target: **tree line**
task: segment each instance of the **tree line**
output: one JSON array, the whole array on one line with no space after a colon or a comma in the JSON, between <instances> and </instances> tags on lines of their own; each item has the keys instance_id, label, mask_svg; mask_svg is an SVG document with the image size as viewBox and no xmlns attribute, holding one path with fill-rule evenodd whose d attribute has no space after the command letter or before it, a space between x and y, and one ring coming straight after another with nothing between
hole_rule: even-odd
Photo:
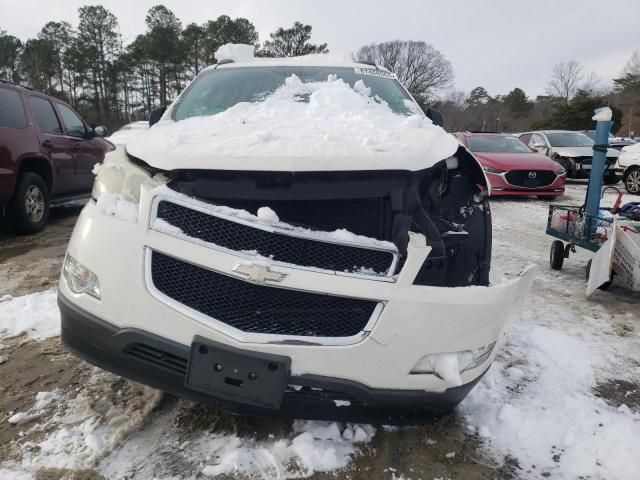
<instances>
[{"instance_id":1,"label":"tree line","mask_svg":"<svg viewBox=\"0 0 640 480\"><path fill-rule=\"evenodd\" d=\"M460 91L450 91L436 102L436 106L443 112L447 129L452 131L463 130L486 132L515 132L533 129L552 129L589 130L594 128L593 109L604 106L610 106L613 112L614 132L621 136L640 136L640 52L634 52L620 75L610 86L605 85L594 72L588 72L576 61L562 62L553 67L544 94L531 100L522 89L517 87L506 94L491 96L484 87L479 86L467 93Z\"/></svg>"},{"instance_id":2,"label":"tree line","mask_svg":"<svg viewBox=\"0 0 640 480\"><path fill-rule=\"evenodd\" d=\"M24 41L0 29L0 80L24 84L67 101L91 123L115 127L134 120L145 119L153 108L169 103L203 68L216 62L215 51L226 43L254 44L257 56L280 57L329 52L327 43L311 44L312 26L296 22L289 28L277 28L262 45L255 27L247 18L231 18L225 14L201 24L193 23L184 26L171 10L162 5L151 7L145 16L145 31L128 44L124 44L116 16L104 6L82 6L78 11L79 23L75 30L68 22L48 22L35 37ZM606 87L593 72L587 72L578 62L570 61L553 66L545 95L530 99L522 89L516 88L503 95L491 96L484 87L477 87L468 92L453 90L454 71L450 62L433 46L423 41L392 41L364 45L354 55L355 60L384 66L394 72L421 105L434 105L443 112L447 130L498 131L519 131L535 128L592 129L591 115L594 107L609 105L613 108L615 125L621 134L640 133L640 53L636 52L610 87Z\"/></svg>"},{"instance_id":3,"label":"tree line","mask_svg":"<svg viewBox=\"0 0 640 480\"><path fill-rule=\"evenodd\" d=\"M133 120L146 118L153 108L170 102L203 68L216 62L215 51L226 43L254 44L259 56L291 56L328 52L326 44L314 45L310 41L312 27L297 22L290 28L278 28L261 47L255 27L246 17L233 19L225 14L201 24L192 23L184 26L174 13L163 5L157 5L148 10L145 20L146 31L128 45L124 44L115 15L102 6L84 6L78 9L79 22L76 30L67 22L48 22L35 37L24 42L0 29L0 80L23 84L66 101L83 114L91 124L99 123L114 127Z\"/></svg>"}]
</instances>

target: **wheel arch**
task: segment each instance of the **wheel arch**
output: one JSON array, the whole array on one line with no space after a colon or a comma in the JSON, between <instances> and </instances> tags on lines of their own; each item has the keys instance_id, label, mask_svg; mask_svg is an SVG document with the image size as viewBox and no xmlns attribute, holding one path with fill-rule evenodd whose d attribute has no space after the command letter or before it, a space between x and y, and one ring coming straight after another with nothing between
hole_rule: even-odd
<instances>
[{"instance_id":1,"label":"wheel arch","mask_svg":"<svg viewBox=\"0 0 640 480\"><path fill-rule=\"evenodd\" d=\"M52 192L54 179L53 174L53 170L47 159L36 157L28 157L21 160L18 171L18 179L24 172L30 172L35 173L42 177L49 191L49 195Z\"/></svg>"}]
</instances>

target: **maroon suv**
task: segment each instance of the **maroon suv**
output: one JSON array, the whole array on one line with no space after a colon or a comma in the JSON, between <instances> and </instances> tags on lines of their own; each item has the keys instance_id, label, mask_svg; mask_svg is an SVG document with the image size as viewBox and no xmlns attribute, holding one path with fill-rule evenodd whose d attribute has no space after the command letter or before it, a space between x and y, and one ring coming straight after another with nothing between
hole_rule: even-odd
<instances>
[{"instance_id":1,"label":"maroon suv","mask_svg":"<svg viewBox=\"0 0 640 480\"><path fill-rule=\"evenodd\" d=\"M44 228L48 220L50 205L63 202L89 194L93 183L92 167L103 160L105 153L113 148L112 144L102 138L106 133L105 127L90 128L70 106L59 100L30 89L0 81L0 206L9 225L18 233L34 233Z\"/></svg>"}]
</instances>

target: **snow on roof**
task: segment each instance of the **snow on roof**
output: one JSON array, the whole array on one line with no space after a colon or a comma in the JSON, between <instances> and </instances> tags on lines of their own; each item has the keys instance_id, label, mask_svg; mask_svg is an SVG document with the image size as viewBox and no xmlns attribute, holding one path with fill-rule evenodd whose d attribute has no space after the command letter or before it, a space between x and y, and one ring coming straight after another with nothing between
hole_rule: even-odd
<instances>
[{"instance_id":1,"label":"snow on roof","mask_svg":"<svg viewBox=\"0 0 640 480\"><path fill-rule=\"evenodd\" d=\"M294 57L281 57L275 58L255 57L255 47L251 45L237 44L225 44L218 49L215 54L215 58L219 63L210 66L206 69L225 68L252 67L271 66L324 66L347 67L373 68L388 72L389 70L381 66L375 66L354 61L351 55L338 53L318 54L312 54ZM232 62L226 63L220 63L225 60Z\"/></svg>"},{"instance_id":2,"label":"snow on roof","mask_svg":"<svg viewBox=\"0 0 640 480\"><path fill-rule=\"evenodd\" d=\"M388 105L377 100L362 80L357 81L353 87L331 74L327 81L303 83L296 75L291 75L280 88L260 102L241 102L216 115L191 117L177 122L169 119L167 115L156 125L128 143L127 151L158 168L169 170L181 168L235 170L282 171L335 171L377 169L393 169L416 170L425 169L454 154L459 145L457 140L418 111L418 107L412 102L406 102L416 113L410 116L394 113Z\"/></svg>"},{"instance_id":3,"label":"snow on roof","mask_svg":"<svg viewBox=\"0 0 640 480\"><path fill-rule=\"evenodd\" d=\"M235 44L229 43L218 48L215 53L215 57L218 61L229 60L236 62L242 62L253 61L255 48L253 45L241 44Z\"/></svg>"}]
</instances>

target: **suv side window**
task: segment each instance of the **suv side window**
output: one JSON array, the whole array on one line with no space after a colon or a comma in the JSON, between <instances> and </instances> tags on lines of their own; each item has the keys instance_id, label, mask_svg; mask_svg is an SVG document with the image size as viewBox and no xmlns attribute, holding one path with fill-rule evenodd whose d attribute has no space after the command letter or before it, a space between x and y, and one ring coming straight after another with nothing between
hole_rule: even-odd
<instances>
[{"instance_id":1,"label":"suv side window","mask_svg":"<svg viewBox=\"0 0 640 480\"><path fill-rule=\"evenodd\" d=\"M528 145L529 145L529 141L532 135L533 134L524 134L519 137L519 138L522 142Z\"/></svg>"},{"instance_id":2,"label":"suv side window","mask_svg":"<svg viewBox=\"0 0 640 480\"><path fill-rule=\"evenodd\" d=\"M86 128L84 123L80 117L72 110L70 108L63 104L58 103L57 106L60 113L68 135L73 137L84 138L86 137Z\"/></svg>"},{"instance_id":3,"label":"suv side window","mask_svg":"<svg viewBox=\"0 0 640 480\"><path fill-rule=\"evenodd\" d=\"M541 135L537 134L533 134L531 139L528 144L530 146L536 145L537 144L541 144L546 145L546 141L545 140Z\"/></svg>"},{"instance_id":4,"label":"suv side window","mask_svg":"<svg viewBox=\"0 0 640 480\"><path fill-rule=\"evenodd\" d=\"M45 133L54 134L62 134L62 130L52 104L47 100L41 97L31 96L30 99L31 107L36 121L41 131Z\"/></svg>"},{"instance_id":5,"label":"suv side window","mask_svg":"<svg viewBox=\"0 0 640 480\"><path fill-rule=\"evenodd\" d=\"M20 95L17 91L0 87L0 128L19 128L21 129L26 127L26 119Z\"/></svg>"}]
</instances>

